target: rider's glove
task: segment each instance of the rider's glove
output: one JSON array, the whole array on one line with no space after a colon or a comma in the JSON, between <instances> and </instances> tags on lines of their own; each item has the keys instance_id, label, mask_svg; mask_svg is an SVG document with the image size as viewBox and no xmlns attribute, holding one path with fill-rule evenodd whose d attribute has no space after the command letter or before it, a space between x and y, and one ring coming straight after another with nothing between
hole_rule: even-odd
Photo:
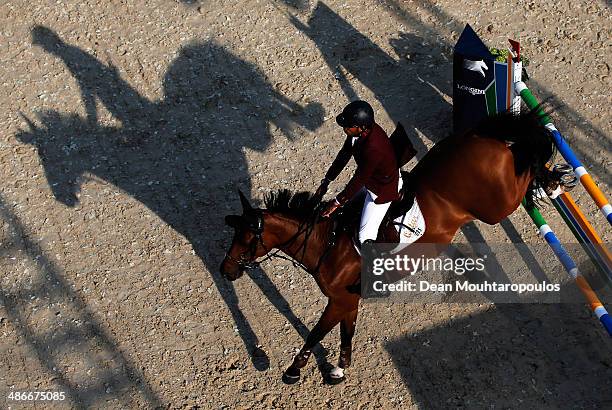
<instances>
[{"instance_id":1,"label":"rider's glove","mask_svg":"<svg viewBox=\"0 0 612 410\"><path fill-rule=\"evenodd\" d=\"M341 205L337 200L338 199L333 199L326 204L325 208L322 212L321 215L324 217L328 217L334 213Z\"/></svg>"}]
</instances>

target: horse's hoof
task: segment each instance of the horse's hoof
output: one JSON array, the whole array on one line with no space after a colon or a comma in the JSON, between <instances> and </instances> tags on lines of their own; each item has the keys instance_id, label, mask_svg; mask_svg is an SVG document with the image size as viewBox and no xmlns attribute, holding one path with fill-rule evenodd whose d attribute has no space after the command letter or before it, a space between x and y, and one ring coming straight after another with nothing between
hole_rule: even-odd
<instances>
[{"instance_id":1,"label":"horse's hoof","mask_svg":"<svg viewBox=\"0 0 612 410\"><path fill-rule=\"evenodd\" d=\"M346 379L344 376L339 378L331 377L332 376L327 376L326 384L331 385L337 385L341 383Z\"/></svg>"},{"instance_id":2,"label":"horse's hoof","mask_svg":"<svg viewBox=\"0 0 612 410\"><path fill-rule=\"evenodd\" d=\"M283 373L282 380L285 384L291 385L297 383L300 379L300 373L299 369L295 370L294 370L290 368L291 369L289 369Z\"/></svg>"},{"instance_id":3,"label":"horse's hoof","mask_svg":"<svg viewBox=\"0 0 612 410\"><path fill-rule=\"evenodd\" d=\"M289 375L286 373L284 373L282 377L283 384L284 383L290 385L297 383L300 379L300 376L293 376Z\"/></svg>"}]
</instances>

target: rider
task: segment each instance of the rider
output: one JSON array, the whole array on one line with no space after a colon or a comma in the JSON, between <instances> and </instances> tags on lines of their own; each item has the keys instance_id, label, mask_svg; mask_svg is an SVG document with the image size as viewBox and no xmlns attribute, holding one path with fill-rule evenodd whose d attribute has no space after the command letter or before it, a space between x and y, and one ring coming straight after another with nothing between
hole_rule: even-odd
<instances>
[{"instance_id":1,"label":"rider","mask_svg":"<svg viewBox=\"0 0 612 410\"><path fill-rule=\"evenodd\" d=\"M316 193L322 197L326 192L330 182L335 180L353 155L357 164L356 172L344 190L328 203L322 213L323 217L328 217L348 201L361 190L366 189L366 194L359 229L359 242L376 241L379 227L392 201L398 199L402 183L394 151L389 138L385 132L374 120L374 113L372 107L367 102L359 100L350 102L336 118L336 122L342 127L347 137L342 147L322 181Z\"/></svg>"}]
</instances>

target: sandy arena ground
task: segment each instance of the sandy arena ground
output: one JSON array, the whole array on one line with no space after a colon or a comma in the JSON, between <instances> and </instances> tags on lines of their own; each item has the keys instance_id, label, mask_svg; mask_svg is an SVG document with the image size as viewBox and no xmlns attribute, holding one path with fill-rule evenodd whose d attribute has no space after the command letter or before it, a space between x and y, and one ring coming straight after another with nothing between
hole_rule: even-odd
<instances>
[{"instance_id":1,"label":"sandy arena ground","mask_svg":"<svg viewBox=\"0 0 612 410\"><path fill-rule=\"evenodd\" d=\"M563 105L555 115L556 122L604 192L610 193L611 134L610 89L611 14L609 1L395 1L218 0L188 1L10 1L0 4L0 408L487 408L603 408L612 406L612 344L586 305L403 304L362 304L354 344L354 363L344 384L332 387L322 383L322 372L337 361L339 342L337 329L326 338L297 385L284 386L280 376L326 303L311 277L286 262L272 261L233 284L219 277L218 267L232 236L222 217L239 211L238 187L258 203L269 189L314 190L344 138L332 119L347 102L359 96L372 102L382 126L390 132L395 121L403 121L422 156L431 145L452 132L452 48L466 22L491 46L505 47L507 37L518 39L530 61L530 86L542 98L550 96ZM455 240L541 243L535 228L521 209L499 225L469 224ZM609 241L609 227L581 186L573 194L597 230ZM7 399L11 391L64 391L64 401L27 403ZM564 241L574 240L550 206L545 213ZM338 191L351 175L346 170L331 189Z\"/></svg>"}]
</instances>

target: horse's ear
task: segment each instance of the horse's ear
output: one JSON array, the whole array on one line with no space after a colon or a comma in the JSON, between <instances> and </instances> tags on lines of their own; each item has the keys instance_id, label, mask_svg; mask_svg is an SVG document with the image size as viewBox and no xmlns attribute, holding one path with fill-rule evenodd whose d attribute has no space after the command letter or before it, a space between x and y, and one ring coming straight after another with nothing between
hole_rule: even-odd
<instances>
[{"instance_id":1,"label":"horse's ear","mask_svg":"<svg viewBox=\"0 0 612 410\"><path fill-rule=\"evenodd\" d=\"M242 220L240 216L236 215L227 215L225 218L225 224L229 226L236 229L240 227L242 224Z\"/></svg>"},{"instance_id":2,"label":"horse's ear","mask_svg":"<svg viewBox=\"0 0 612 410\"><path fill-rule=\"evenodd\" d=\"M33 121L28 118L23 112L19 111L19 114L22 118L25 121L32 132L37 130L37 128Z\"/></svg>"},{"instance_id":3,"label":"horse's ear","mask_svg":"<svg viewBox=\"0 0 612 410\"><path fill-rule=\"evenodd\" d=\"M249 211L253 209L248 200L242 192L242 191L239 190L238 193L239 191L240 200L242 205L243 211L243 213L247 213Z\"/></svg>"}]
</instances>

